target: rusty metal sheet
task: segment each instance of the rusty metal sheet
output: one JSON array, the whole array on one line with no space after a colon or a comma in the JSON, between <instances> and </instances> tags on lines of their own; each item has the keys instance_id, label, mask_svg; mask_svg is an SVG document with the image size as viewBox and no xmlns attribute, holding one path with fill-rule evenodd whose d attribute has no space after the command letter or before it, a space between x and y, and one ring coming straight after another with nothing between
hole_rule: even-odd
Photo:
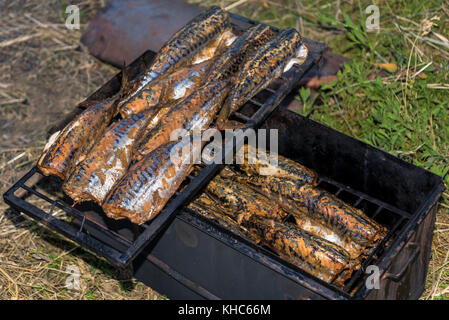
<instances>
[{"instance_id":1,"label":"rusty metal sheet","mask_svg":"<svg viewBox=\"0 0 449 320\"><path fill-rule=\"evenodd\" d=\"M105 7L101 9L91 21L82 36L81 41L88 49L92 55L115 66L122 67L124 62L128 65L148 49L157 52L167 39L201 11L203 10L196 6L188 4L180 0L110 0Z\"/></svg>"}]
</instances>

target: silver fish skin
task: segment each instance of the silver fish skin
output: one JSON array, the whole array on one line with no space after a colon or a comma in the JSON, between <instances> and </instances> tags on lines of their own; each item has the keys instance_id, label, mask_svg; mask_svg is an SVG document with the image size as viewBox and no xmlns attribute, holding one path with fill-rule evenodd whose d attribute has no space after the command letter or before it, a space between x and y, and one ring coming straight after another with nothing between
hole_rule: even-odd
<instances>
[{"instance_id":1,"label":"silver fish skin","mask_svg":"<svg viewBox=\"0 0 449 320\"><path fill-rule=\"evenodd\" d=\"M223 128L229 117L232 113L237 110L252 97L267 86L274 79L278 78L282 73L288 63L298 52L301 47L303 41L301 35L294 29L290 28L282 31L263 45L260 49L249 55L235 76L236 80L224 105L217 119L217 124L219 128Z\"/></svg>"},{"instance_id":2,"label":"silver fish skin","mask_svg":"<svg viewBox=\"0 0 449 320\"><path fill-rule=\"evenodd\" d=\"M136 145L135 159L139 159L147 154L151 152L159 146L170 141L171 136L176 130L183 129L187 132L199 130L207 129L220 109L223 101L227 96L229 89L229 78L221 81L208 83L181 101L169 111L164 116L151 130L147 131Z\"/></svg>"},{"instance_id":3,"label":"silver fish skin","mask_svg":"<svg viewBox=\"0 0 449 320\"><path fill-rule=\"evenodd\" d=\"M152 219L163 209L165 205L191 171L193 166L193 156L198 152L194 144L191 148L190 141L183 140L176 142L170 142L161 146L133 165L128 172L109 194L102 207L107 216L116 219L127 218L137 224L142 224ZM187 152L184 148L188 148Z\"/></svg>"},{"instance_id":4,"label":"silver fish skin","mask_svg":"<svg viewBox=\"0 0 449 320\"><path fill-rule=\"evenodd\" d=\"M159 77L167 74L183 64L189 62L195 54L203 49L209 42L214 41L215 38L228 29L230 23L228 14L218 6L214 6L200 14L175 33L162 47L158 52L151 65L144 73L139 76L137 80L132 83L132 87L125 90L126 95L122 100L120 106L142 89L148 85L154 80Z\"/></svg>"},{"instance_id":5,"label":"silver fish skin","mask_svg":"<svg viewBox=\"0 0 449 320\"><path fill-rule=\"evenodd\" d=\"M206 77L208 81L217 81L232 76L239 68L242 63L248 55L255 51L274 36L274 31L270 26L259 24L248 29L240 36L211 64Z\"/></svg>"},{"instance_id":6,"label":"silver fish skin","mask_svg":"<svg viewBox=\"0 0 449 320\"><path fill-rule=\"evenodd\" d=\"M78 165L67 180L63 185L63 189L75 202L80 202L92 200L101 204L108 193L114 185L126 172L130 164L133 150L133 145L144 129L148 121L151 110L146 110L115 123L110 127L100 139L89 153L84 161Z\"/></svg>"}]
</instances>

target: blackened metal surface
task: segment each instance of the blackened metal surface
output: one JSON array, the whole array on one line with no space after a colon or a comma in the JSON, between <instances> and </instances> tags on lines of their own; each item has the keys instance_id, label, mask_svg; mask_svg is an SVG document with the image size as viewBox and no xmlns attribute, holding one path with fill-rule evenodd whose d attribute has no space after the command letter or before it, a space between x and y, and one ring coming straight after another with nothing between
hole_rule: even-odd
<instances>
[{"instance_id":1,"label":"blackened metal surface","mask_svg":"<svg viewBox=\"0 0 449 320\"><path fill-rule=\"evenodd\" d=\"M317 171L322 176L328 177L342 184L364 192L372 197L380 200L406 212L416 212L429 195L433 188L442 181L440 177L410 163L400 160L392 155L381 151L358 140L349 138L344 134L301 116L292 116L292 112L281 108L262 126L266 128L279 128L279 139L284 142L279 144L279 153Z\"/></svg>"}]
</instances>

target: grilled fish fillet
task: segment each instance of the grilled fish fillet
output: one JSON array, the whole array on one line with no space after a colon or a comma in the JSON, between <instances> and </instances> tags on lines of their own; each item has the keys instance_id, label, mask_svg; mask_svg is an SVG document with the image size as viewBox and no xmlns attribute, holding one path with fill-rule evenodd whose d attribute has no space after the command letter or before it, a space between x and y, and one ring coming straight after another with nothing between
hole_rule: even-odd
<instances>
[{"instance_id":1,"label":"grilled fish fillet","mask_svg":"<svg viewBox=\"0 0 449 320\"><path fill-rule=\"evenodd\" d=\"M195 54L193 58L183 66L159 77L149 85L145 87L124 103L121 104L120 111L123 118L139 112L147 108L155 108L159 106L164 106L171 105L178 100L186 97L201 86L205 76L215 58L223 52L233 41L235 36L231 30L225 30L224 32L216 36L215 39L199 52Z\"/></svg>"},{"instance_id":2,"label":"grilled fish fillet","mask_svg":"<svg viewBox=\"0 0 449 320\"><path fill-rule=\"evenodd\" d=\"M349 253L351 259L358 259L363 255L362 246L353 241L349 236L342 236L320 220L314 218L308 213L307 208L293 204L287 205L275 194L260 195L257 197L249 197L247 193L259 193L250 185L246 184L247 178L245 175L226 166L219 174L219 176L213 179L210 184L206 187L205 192L212 195L219 194L225 195L217 198L217 202L225 203L230 201L225 198L229 196L230 200L243 198L243 202L248 201L255 204L261 203L262 210L258 210L259 213L247 210L246 214L240 213L239 218L246 218L255 214L255 215L280 221L289 213L292 215L298 226L302 229L337 245L341 247ZM271 211L274 209L285 213L280 216L270 216L266 214L261 214L265 211ZM245 208L241 204L233 207L234 212L241 212L238 208ZM262 201L255 201L252 199L262 197ZM225 184L220 182L223 181L229 181ZM238 190L232 190L237 188L234 186L239 186ZM221 183L222 186L215 186ZM251 208L255 208L254 204Z\"/></svg>"},{"instance_id":3,"label":"grilled fish fillet","mask_svg":"<svg viewBox=\"0 0 449 320\"><path fill-rule=\"evenodd\" d=\"M190 141L183 140L176 142L170 142L157 148L141 160L132 165L127 173L116 185L107 197L102 207L107 216L117 219L124 218L128 218L134 223L141 224L154 218L163 208L176 191L182 182L190 173L193 166L193 156L202 150L195 150L195 144L190 148ZM188 151L182 152L187 149Z\"/></svg>"},{"instance_id":4,"label":"grilled fish fillet","mask_svg":"<svg viewBox=\"0 0 449 320\"><path fill-rule=\"evenodd\" d=\"M201 50L197 53L194 56L191 60L187 65L194 65L206 61L210 61L214 58L221 55L225 49L231 45L235 41L237 37L233 32L231 28L227 28L222 33L217 36L207 45Z\"/></svg>"},{"instance_id":5,"label":"grilled fish fillet","mask_svg":"<svg viewBox=\"0 0 449 320\"><path fill-rule=\"evenodd\" d=\"M241 150L236 155L236 163L240 165L237 167L247 175L267 175L282 178L288 178L296 180L298 183L316 185L318 176L316 172L292 160L273 152L268 153L265 149L252 147L250 144L245 144ZM276 158L276 161L271 161Z\"/></svg>"},{"instance_id":6,"label":"grilled fish fillet","mask_svg":"<svg viewBox=\"0 0 449 320\"><path fill-rule=\"evenodd\" d=\"M217 82L208 83L204 86L181 101L175 106L168 111L152 130L148 130L136 146L136 158L140 159L144 156L150 153L159 146L170 141L170 138L173 132L178 129L184 129L188 131L207 129L211 122L212 122L229 90L228 79Z\"/></svg>"},{"instance_id":7,"label":"grilled fish fillet","mask_svg":"<svg viewBox=\"0 0 449 320\"><path fill-rule=\"evenodd\" d=\"M365 215L361 211L350 206L329 193L311 185L305 184L295 179L275 176L265 176L254 175L243 178L246 183L268 197L276 201L288 212L300 214L302 212L308 215L310 219L317 221L331 229L334 233L338 234L341 239L346 242L350 241L362 246L372 246L378 243L386 234L386 229ZM236 176L235 179L243 179Z\"/></svg>"},{"instance_id":8,"label":"grilled fish fillet","mask_svg":"<svg viewBox=\"0 0 449 320\"><path fill-rule=\"evenodd\" d=\"M250 232L236 221L232 218L233 214L232 210L228 210L217 207L217 203L205 194L203 193L197 198L193 201L188 204L187 207L188 208L208 219L213 221L235 234L244 238L247 238L258 244L261 240L259 236Z\"/></svg>"},{"instance_id":9,"label":"grilled fish fillet","mask_svg":"<svg viewBox=\"0 0 449 320\"><path fill-rule=\"evenodd\" d=\"M133 144L145 128L152 110L145 110L140 113L124 119L115 123L108 129L91 150L84 161L77 166L63 185L63 189L75 202L80 202L92 200L101 205L106 196L113 186L126 172L131 162L132 148Z\"/></svg>"},{"instance_id":10,"label":"grilled fish fillet","mask_svg":"<svg viewBox=\"0 0 449 320\"><path fill-rule=\"evenodd\" d=\"M110 98L100 102L92 102L92 104L58 133L55 133L45 147L43 153L38 161L38 167L44 175L55 175L65 180L75 165L79 163L90 149L98 138L102 134L113 117L116 113L117 108L115 103L120 94L118 93Z\"/></svg>"},{"instance_id":11,"label":"grilled fish fillet","mask_svg":"<svg viewBox=\"0 0 449 320\"><path fill-rule=\"evenodd\" d=\"M277 203L269 202L268 198L267 198L244 185L230 179L225 179L220 176L216 176L213 180L210 181L205 190L205 193L212 199L214 199L217 206L231 210L237 222L241 223L242 219L246 219L253 215L276 220L281 221L288 215ZM212 206L211 210L214 210Z\"/></svg>"},{"instance_id":12,"label":"grilled fish fillet","mask_svg":"<svg viewBox=\"0 0 449 320\"><path fill-rule=\"evenodd\" d=\"M236 81L231 90L231 93L227 99L221 111L217 120L217 124L219 128L225 127L225 123L231 114L238 109L247 101L264 88L274 79L278 77L282 74L290 59L296 55L302 44L302 38L296 30L290 28L282 31L272 38L256 51L247 57L242 65L236 75Z\"/></svg>"},{"instance_id":13,"label":"grilled fish fillet","mask_svg":"<svg viewBox=\"0 0 449 320\"><path fill-rule=\"evenodd\" d=\"M131 98L142 89L155 79L173 70L191 60L193 56L225 30L229 27L229 18L227 12L216 6L214 6L200 14L175 33L162 47L158 52L151 65L131 86L127 88L125 97ZM123 98L123 103L127 102L127 98Z\"/></svg>"},{"instance_id":14,"label":"grilled fish fillet","mask_svg":"<svg viewBox=\"0 0 449 320\"><path fill-rule=\"evenodd\" d=\"M152 108L156 110L162 106L166 107L174 102L187 96L201 85L203 77L209 66L209 61L205 61L195 65L183 67L167 76L159 78L158 81L154 81L151 86L147 86L121 106L120 111L121 115L125 118L149 108Z\"/></svg>"},{"instance_id":15,"label":"grilled fish fillet","mask_svg":"<svg viewBox=\"0 0 449 320\"><path fill-rule=\"evenodd\" d=\"M314 216L327 221L331 224L334 229L342 234L349 236L352 240L362 245L372 246L380 242L386 235L387 229L368 217L361 211L345 203L333 195L321 189L307 185L303 185L297 194L292 194L292 197L307 208Z\"/></svg>"},{"instance_id":16,"label":"grilled fish fillet","mask_svg":"<svg viewBox=\"0 0 449 320\"><path fill-rule=\"evenodd\" d=\"M315 276L327 282L342 286L346 278L339 276L343 274L349 276L351 272L344 272L347 270L353 270L359 265L351 260L347 252L340 247L336 245L299 228L294 225L286 223L281 223L276 221L252 216L250 219L242 221L242 225L252 232L256 233L262 238L262 242L273 250L283 258L294 264Z\"/></svg>"},{"instance_id":17,"label":"grilled fish fillet","mask_svg":"<svg viewBox=\"0 0 449 320\"><path fill-rule=\"evenodd\" d=\"M210 81L218 81L226 78L234 74L238 69L244 60L245 57L256 50L274 36L274 33L271 27L260 24L250 28L233 42L217 59L215 59L211 65L206 78Z\"/></svg>"}]
</instances>

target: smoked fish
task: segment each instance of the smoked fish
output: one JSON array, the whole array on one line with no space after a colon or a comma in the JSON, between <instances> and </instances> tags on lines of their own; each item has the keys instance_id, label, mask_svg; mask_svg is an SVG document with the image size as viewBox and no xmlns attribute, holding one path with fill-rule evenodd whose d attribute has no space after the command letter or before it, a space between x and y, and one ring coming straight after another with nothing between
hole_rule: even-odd
<instances>
[{"instance_id":1,"label":"smoked fish","mask_svg":"<svg viewBox=\"0 0 449 320\"><path fill-rule=\"evenodd\" d=\"M236 154L236 161L239 169L248 175L268 175L277 177L294 179L298 182L305 184L316 185L317 183L318 176L316 172L292 160L273 152L267 152L267 150L260 148L256 148L246 143L241 150L241 152ZM273 159L277 161L269 161Z\"/></svg>"},{"instance_id":2,"label":"smoked fish","mask_svg":"<svg viewBox=\"0 0 449 320\"><path fill-rule=\"evenodd\" d=\"M233 75L238 69L246 56L255 51L275 35L271 27L265 25L259 24L250 28L233 42L220 56L211 63L210 69L206 77L208 81L218 81Z\"/></svg>"},{"instance_id":3,"label":"smoked fish","mask_svg":"<svg viewBox=\"0 0 449 320\"><path fill-rule=\"evenodd\" d=\"M387 229L364 214L362 211L351 206L342 201L335 196L321 189L304 184L296 194L291 194L293 198L303 205L316 217L328 221L336 231L340 231L343 235L348 235L353 241L362 245L372 246L380 242L386 235Z\"/></svg>"},{"instance_id":4,"label":"smoked fish","mask_svg":"<svg viewBox=\"0 0 449 320\"><path fill-rule=\"evenodd\" d=\"M146 87L136 94L120 107L120 113L124 119L125 118L142 111L148 108L152 108L156 110L162 106L166 107L172 103L187 96L199 87L203 81L203 77L208 68L209 64L208 60L204 62L187 67L183 67L167 76L159 78L158 81L154 81L151 86Z\"/></svg>"},{"instance_id":5,"label":"smoked fish","mask_svg":"<svg viewBox=\"0 0 449 320\"><path fill-rule=\"evenodd\" d=\"M207 129L213 120L219 109L229 90L229 79L208 83L181 101L175 106L169 110L153 129L147 131L140 141L136 144L136 158L139 159L150 153L159 146L170 141L170 137L173 132L178 129L184 129L187 131Z\"/></svg>"},{"instance_id":6,"label":"smoked fish","mask_svg":"<svg viewBox=\"0 0 449 320\"><path fill-rule=\"evenodd\" d=\"M265 195L259 194L265 199L263 209L256 215L277 220L281 219L267 215L260 215L265 210L270 211L275 208L284 212L292 214L297 226L304 230L335 244L338 245L347 251L352 259L358 259L362 254L362 246L353 241L349 236L343 236L333 230L333 228L322 221L310 215L307 208L303 206L298 206L294 201L286 201L275 194L271 194L267 192ZM248 191L240 191L243 190L250 190L254 193L258 193L258 189L254 189L251 185L246 184L247 178L243 173L233 170L229 167L225 167L218 175L221 179L214 178L211 183L219 184L220 181L226 180L230 181L226 184L232 186L236 185L240 186L239 190L230 190L233 188L229 188L225 192L220 193L232 198L243 198L243 201L248 201L257 204L257 202L247 195ZM214 194L214 191L209 191L209 185L204 191L208 193ZM220 192L223 187L215 187L216 193ZM244 217L251 216L251 214L242 215ZM286 214L280 217L285 218ZM233 212L237 212L236 207ZM227 194L233 191L230 195Z\"/></svg>"},{"instance_id":7,"label":"smoked fish","mask_svg":"<svg viewBox=\"0 0 449 320\"><path fill-rule=\"evenodd\" d=\"M358 264L351 260L347 252L340 247L332 243L303 230L292 224L279 222L274 220L266 219L252 216L250 219L242 221L242 225L252 232L256 233L262 238L262 242L286 260L317 277L329 283L333 283L339 286L343 286L343 283L346 279L340 275L344 274L349 278L350 272L344 272L350 270L354 270Z\"/></svg>"},{"instance_id":8,"label":"smoked fish","mask_svg":"<svg viewBox=\"0 0 449 320\"><path fill-rule=\"evenodd\" d=\"M217 119L217 124L219 128L225 127L225 124L230 115L261 90L265 88L272 80L280 76L291 59L295 57L303 44L301 35L295 29L289 28L280 32L263 45L256 51L246 57L245 61L236 74L236 80L231 90L231 93L227 99Z\"/></svg>"},{"instance_id":9,"label":"smoked fish","mask_svg":"<svg viewBox=\"0 0 449 320\"><path fill-rule=\"evenodd\" d=\"M205 75L214 59L232 43L235 36L231 30L226 30L220 34L210 43L193 57L186 65L164 75L151 82L151 85L146 86L132 97L127 99L126 102L120 105L120 112L123 118L139 112L146 108L155 108L159 106L171 105L178 100L186 97L191 93L199 88L203 84Z\"/></svg>"},{"instance_id":10,"label":"smoked fish","mask_svg":"<svg viewBox=\"0 0 449 320\"><path fill-rule=\"evenodd\" d=\"M77 166L63 185L64 192L68 195L76 202L80 202L92 200L101 205L108 192L112 189L113 185L125 174L130 164L133 144L145 128L152 110L145 110L140 113L116 122L110 126L87 155L86 159Z\"/></svg>"},{"instance_id":11,"label":"smoked fish","mask_svg":"<svg viewBox=\"0 0 449 320\"><path fill-rule=\"evenodd\" d=\"M217 36L207 45L201 50L197 53L194 56L186 65L194 65L205 61L209 61L216 57L221 55L225 49L231 45L237 38L237 37L233 32L231 28L227 28L222 33Z\"/></svg>"},{"instance_id":12,"label":"smoked fish","mask_svg":"<svg viewBox=\"0 0 449 320\"><path fill-rule=\"evenodd\" d=\"M121 91L113 96L103 101L99 102L95 101L73 120L63 129L52 135L44 149L43 153L38 161L37 166L44 175L55 175L65 180L70 173L74 166L78 164L102 134L111 120L115 116L117 108L115 103L121 93Z\"/></svg>"},{"instance_id":13,"label":"smoked fish","mask_svg":"<svg viewBox=\"0 0 449 320\"><path fill-rule=\"evenodd\" d=\"M155 79L170 72L189 61L198 52L217 37L225 30L229 28L229 17L227 13L215 5L197 16L175 33L161 48L152 62L150 67L143 72L138 78L138 80L133 82L131 87L128 86L125 96L122 103L127 101L127 96L129 99Z\"/></svg>"},{"instance_id":14,"label":"smoked fish","mask_svg":"<svg viewBox=\"0 0 449 320\"><path fill-rule=\"evenodd\" d=\"M201 150L197 150L194 143L192 148L190 141L186 141L186 138L176 142L172 142L162 145L130 167L127 173L113 188L103 204L103 209L107 216L116 219L127 218L137 224L141 224L154 218L162 209L191 171L193 166L193 156Z\"/></svg>"},{"instance_id":15,"label":"smoked fish","mask_svg":"<svg viewBox=\"0 0 449 320\"><path fill-rule=\"evenodd\" d=\"M210 181L205 190L205 193L212 199L214 199L217 206L231 210L238 223L241 223L242 219L246 219L253 215L276 220L281 221L288 215L278 204L270 202L268 198L237 182L230 179L225 179L218 175Z\"/></svg>"},{"instance_id":16,"label":"smoked fish","mask_svg":"<svg viewBox=\"0 0 449 320\"><path fill-rule=\"evenodd\" d=\"M187 208L208 219L220 225L227 230L232 232L237 235L242 237L247 238L258 244L261 240L259 236L255 234L250 232L233 219L233 212L230 210L228 210L217 207L217 203L209 197L203 192L201 195L187 205Z\"/></svg>"},{"instance_id":17,"label":"smoked fish","mask_svg":"<svg viewBox=\"0 0 449 320\"><path fill-rule=\"evenodd\" d=\"M386 234L386 229L368 217L359 210L350 206L329 193L314 186L300 182L294 179L274 176L263 176L254 175L245 177L244 181L249 185L255 187L255 189L268 197L275 200L288 212L294 212L298 210L306 214L312 219L328 227L340 236L345 241L348 239L362 246L372 246L378 243ZM237 176L235 179L242 179Z\"/></svg>"}]
</instances>

